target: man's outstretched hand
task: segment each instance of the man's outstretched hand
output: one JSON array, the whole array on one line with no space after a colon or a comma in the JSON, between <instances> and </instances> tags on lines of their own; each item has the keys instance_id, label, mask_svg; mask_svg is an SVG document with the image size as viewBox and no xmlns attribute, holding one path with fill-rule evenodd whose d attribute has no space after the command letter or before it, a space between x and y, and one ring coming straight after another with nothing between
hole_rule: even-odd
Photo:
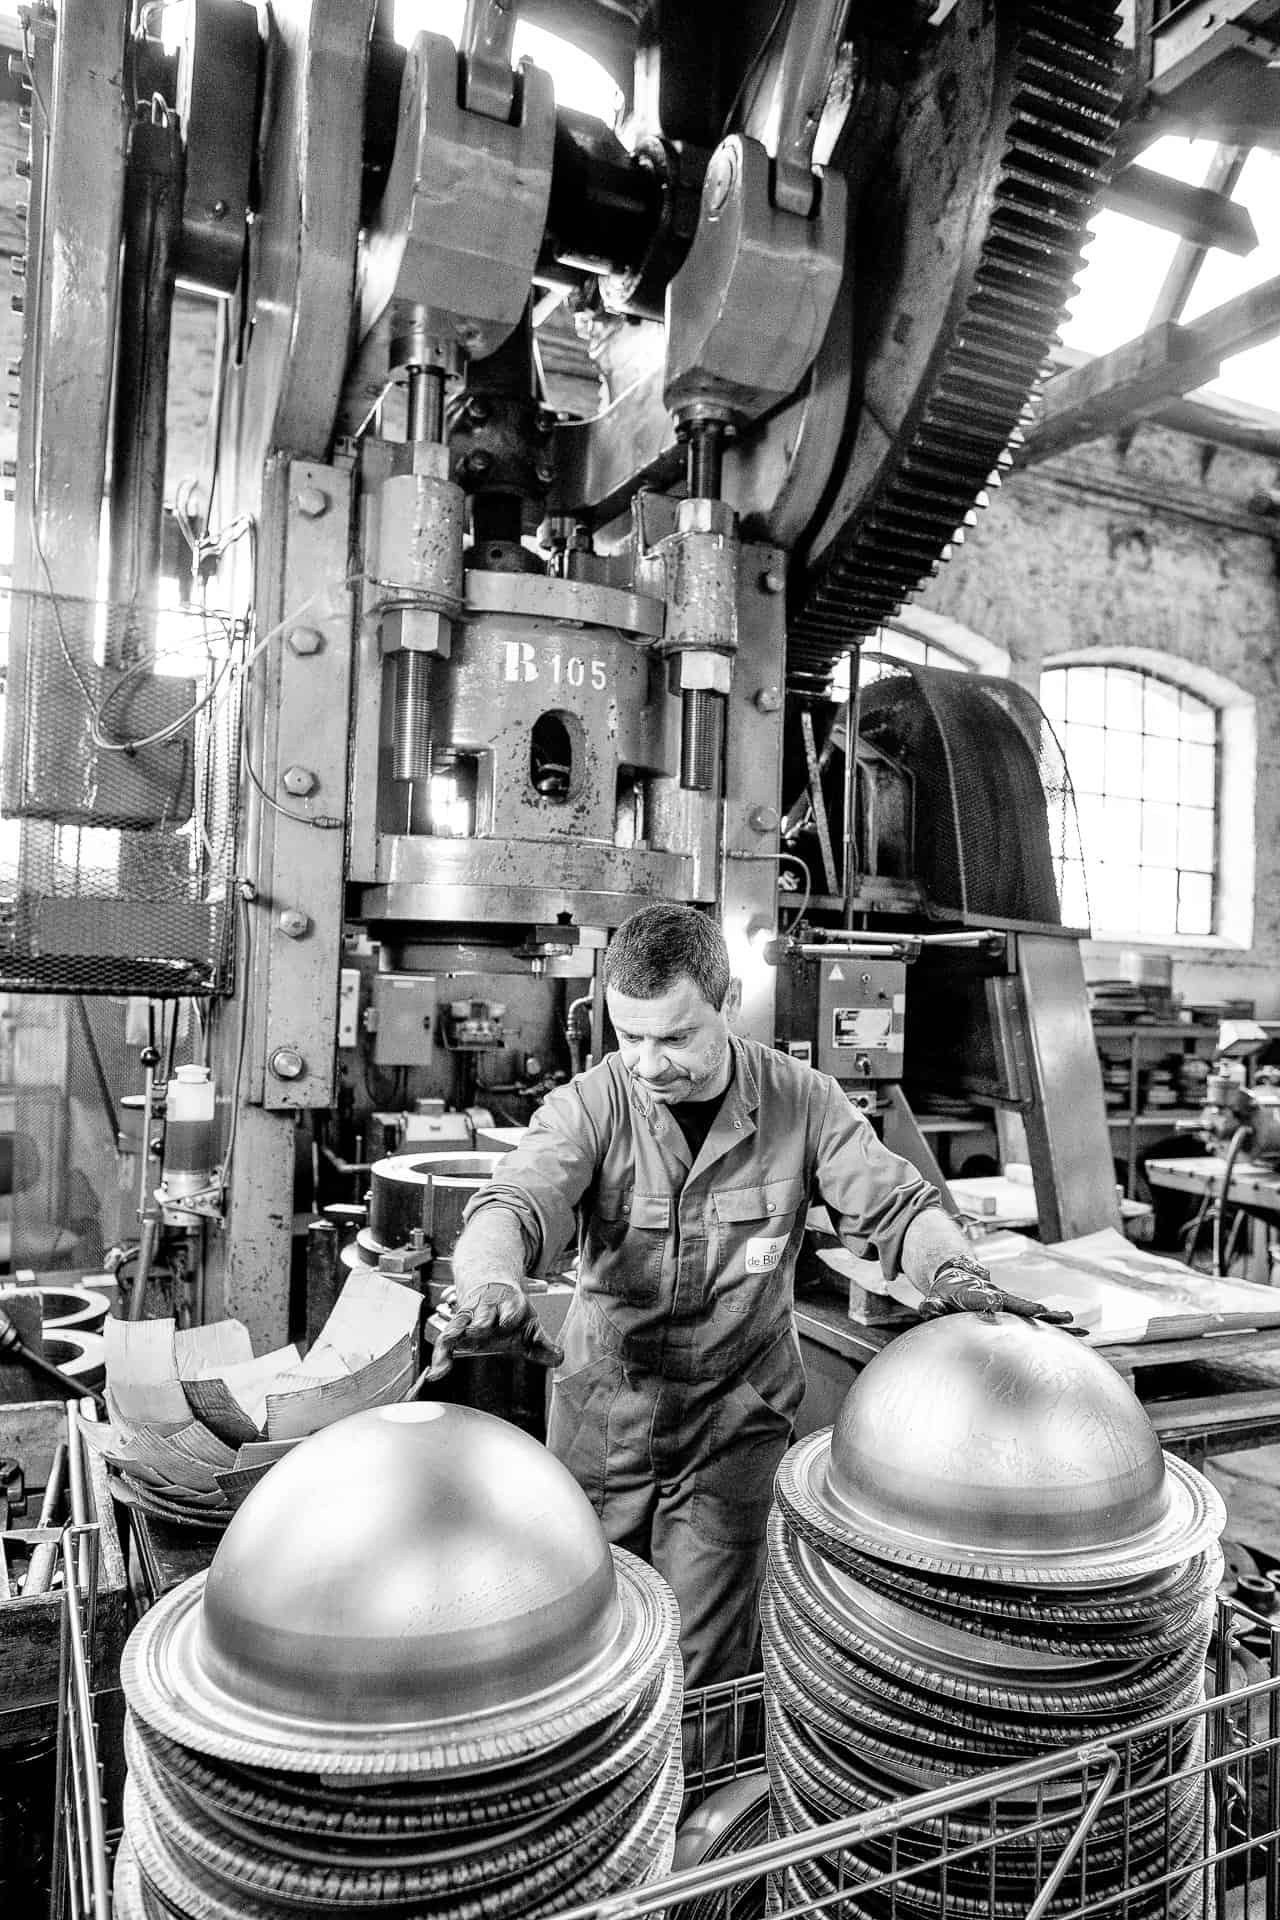
<instances>
[{"instance_id":1,"label":"man's outstretched hand","mask_svg":"<svg viewBox=\"0 0 1280 1920\"><path fill-rule=\"evenodd\" d=\"M1043 1320L1079 1337L1087 1337L1087 1329L1075 1323L1069 1311L1052 1308L999 1287L978 1261L963 1264L943 1262L927 1286L920 1311L923 1318L956 1312L1008 1312L1025 1318Z\"/></svg>"},{"instance_id":2,"label":"man's outstretched hand","mask_svg":"<svg viewBox=\"0 0 1280 1920\"><path fill-rule=\"evenodd\" d=\"M523 1289L514 1282L496 1282L485 1285L463 1308L455 1309L435 1341L431 1366L426 1375L427 1382L442 1380L451 1369L455 1355L465 1358L484 1353L517 1355L544 1366L558 1366L564 1358L563 1351L543 1330Z\"/></svg>"}]
</instances>

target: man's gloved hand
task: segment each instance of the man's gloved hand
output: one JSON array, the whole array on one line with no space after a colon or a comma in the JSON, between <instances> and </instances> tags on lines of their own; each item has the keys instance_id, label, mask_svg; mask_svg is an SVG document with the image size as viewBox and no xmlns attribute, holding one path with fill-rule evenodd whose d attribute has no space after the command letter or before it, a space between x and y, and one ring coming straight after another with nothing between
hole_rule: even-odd
<instances>
[{"instance_id":1,"label":"man's gloved hand","mask_svg":"<svg viewBox=\"0 0 1280 1920\"><path fill-rule=\"evenodd\" d=\"M456 1353L465 1358L482 1353L519 1355L543 1366L558 1366L564 1358L563 1350L545 1334L522 1287L516 1281L487 1283L464 1307L455 1310L434 1342L432 1362L425 1379L438 1382L450 1371Z\"/></svg>"},{"instance_id":2,"label":"man's gloved hand","mask_svg":"<svg viewBox=\"0 0 1280 1920\"><path fill-rule=\"evenodd\" d=\"M1041 1303L1004 1290L993 1281L988 1270L977 1261L961 1255L941 1262L924 1290L924 1297L919 1311L922 1317L933 1317L952 1312L1006 1312L1030 1319L1042 1319L1080 1337L1087 1337L1087 1329L1076 1324L1068 1311L1050 1308Z\"/></svg>"}]
</instances>

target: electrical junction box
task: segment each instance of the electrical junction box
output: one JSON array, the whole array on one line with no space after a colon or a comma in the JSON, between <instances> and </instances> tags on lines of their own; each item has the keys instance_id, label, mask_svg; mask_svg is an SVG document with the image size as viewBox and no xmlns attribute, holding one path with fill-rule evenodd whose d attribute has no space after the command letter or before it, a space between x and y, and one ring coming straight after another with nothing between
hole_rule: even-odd
<instances>
[{"instance_id":1,"label":"electrical junction box","mask_svg":"<svg viewBox=\"0 0 1280 1920\"><path fill-rule=\"evenodd\" d=\"M903 1067L906 967L902 961L819 959L816 1067L843 1082L894 1081L901 1079Z\"/></svg>"},{"instance_id":2,"label":"electrical junction box","mask_svg":"<svg viewBox=\"0 0 1280 1920\"><path fill-rule=\"evenodd\" d=\"M411 974L378 973L372 977L371 1027L373 1035L375 1064L382 1066L429 1066L433 1057L438 983L434 977Z\"/></svg>"}]
</instances>

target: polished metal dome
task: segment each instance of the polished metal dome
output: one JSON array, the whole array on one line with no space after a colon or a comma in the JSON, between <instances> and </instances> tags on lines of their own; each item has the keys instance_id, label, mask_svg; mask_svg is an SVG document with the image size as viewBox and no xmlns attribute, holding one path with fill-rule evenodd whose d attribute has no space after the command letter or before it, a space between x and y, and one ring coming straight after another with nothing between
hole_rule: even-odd
<instances>
[{"instance_id":1,"label":"polished metal dome","mask_svg":"<svg viewBox=\"0 0 1280 1920\"><path fill-rule=\"evenodd\" d=\"M276 1465L233 1516L206 1578L188 1582L146 1616L130 1644L123 1673L131 1704L146 1722L202 1751L283 1768L319 1764L363 1770L424 1759L434 1765L472 1766L579 1731L621 1703L671 1654L677 1627L674 1601L650 1570L609 1547L593 1509L567 1470L535 1440L504 1421L468 1408L406 1402L362 1412L309 1437Z\"/></svg>"},{"instance_id":2,"label":"polished metal dome","mask_svg":"<svg viewBox=\"0 0 1280 1920\"><path fill-rule=\"evenodd\" d=\"M1008 1314L961 1313L928 1321L893 1340L859 1375L832 1430L792 1449L779 1476L778 1499L795 1523L821 1540L844 1537L869 1554L971 1577L1088 1581L1139 1576L1200 1551L1222 1530L1222 1503L1201 1476L1164 1454L1150 1421L1132 1390L1096 1352L1055 1327Z\"/></svg>"}]
</instances>

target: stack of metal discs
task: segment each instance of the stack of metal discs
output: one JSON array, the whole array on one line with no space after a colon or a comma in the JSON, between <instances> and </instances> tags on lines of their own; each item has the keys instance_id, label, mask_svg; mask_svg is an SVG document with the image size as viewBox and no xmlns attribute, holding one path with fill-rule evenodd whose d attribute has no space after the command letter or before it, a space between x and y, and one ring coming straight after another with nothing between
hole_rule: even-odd
<instances>
[{"instance_id":1,"label":"stack of metal discs","mask_svg":"<svg viewBox=\"0 0 1280 1920\"><path fill-rule=\"evenodd\" d=\"M544 1915L642 1883L669 1870L683 1789L677 1607L665 1582L635 1558L609 1546L577 1483L538 1443L506 1423L469 1408L409 1403L360 1413L305 1441L256 1487L227 1530L209 1572L183 1584L146 1615L127 1645L121 1673L128 1704L125 1830L115 1881L117 1920L272 1920L284 1916L430 1912L435 1920L469 1920L485 1911Z\"/></svg>"},{"instance_id":2,"label":"stack of metal discs","mask_svg":"<svg viewBox=\"0 0 1280 1920\"><path fill-rule=\"evenodd\" d=\"M779 1472L762 1609L772 1832L787 1835L1094 1740L1120 1740L1126 1769L1049 1913L1122 1904L1126 1920L1188 1920L1203 1900L1201 1857L1206 1790L1199 1716L1221 1562L1222 1501L1203 1476L1163 1452L1137 1397L1101 1358L1060 1330L1005 1314L963 1314L932 1321L895 1339L860 1375L835 1425L793 1447ZM1077 1825L1086 1797L1085 1768L1064 1766L1061 1776L1032 1789L990 1795L890 1840L870 1838L843 1854L843 1879L861 1915L960 1920L1025 1912ZM835 1861L807 1859L780 1877L785 1904L820 1901L838 1890ZM878 1876L906 1869L908 1877L877 1890Z\"/></svg>"}]
</instances>

